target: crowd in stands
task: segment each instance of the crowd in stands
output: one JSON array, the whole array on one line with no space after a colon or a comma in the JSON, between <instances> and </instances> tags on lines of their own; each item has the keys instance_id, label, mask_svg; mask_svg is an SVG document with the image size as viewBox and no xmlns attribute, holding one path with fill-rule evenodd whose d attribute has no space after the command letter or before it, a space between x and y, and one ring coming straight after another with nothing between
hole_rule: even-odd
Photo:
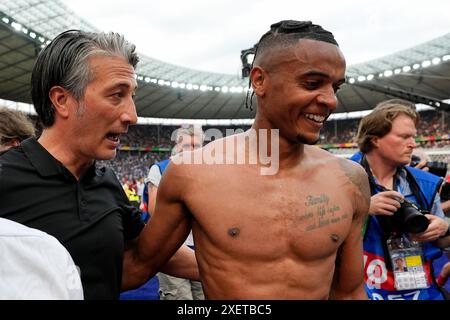
<instances>
[{"instance_id":1,"label":"crowd in stands","mask_svg":"<svg viewBox=\"0 0 450 320\"><path fill-rule=\"evenodd\" d=\"M121 136L121 148L127 147L147 149L158 148L164 148L166 152L129 151L119 150L116 159L109 161L102 161L101 163L111 167L116 173L121 182L124 179L131 181L134 180L138 181L146 176L149 168L153 164L167 157L174 143L174 139L173 135L178 126L146 125L136 125L131 127L126 135ZM346 119L342 120L330 120L326 122L321 132L319 144L331 144L354 143L360 119ZM418 128L418 137L437 137L450 134L450 113L446 112L437 112L433 110L429 110L420 112L421 119ZM223 136L238 130L244 131L250 128L250 126L218 126L212 127L204 126L203 129L205 133L205 144L212 139L208 136L208 132L213 134L218 131L207 131L209 129L219 130ZM437 140L419 142L418 145L427 149L450 148L450 140ZM443 161L450 161L449 156L437 156L432 160ZM353 149L346 151L340 151L332 153L350 153ZM37 122L36 124L38 131L40 131Z\"/></svg>"},{"instance_id":2,"label":"crowd in stands","mask_svg":"<svg viewBox=\"0 0 450 320\"><path fill-rule=\"evenodd\" d=\"M356 136L357 131L359 122L359 119L346 119L342 120L330 120L326 122L321 132L319 143L322 144L331 144L340 143L355 142L354 139Z\"/></svg>"},{"instance_id":3,"label":"crowd in stands","mask_svg":"<svg viewBox=\"0 0 450 320\"><path fill-rule=\"evenodd\" d=\"M171 146L171 137L170 135L177 127L169 126L145 125L137 125L129 128L127 135L121 136L121 146L138 147L153 147L166 148Z\"/></svg>"},{"instance_id":4,"label":"crowd in stands","mask_svg":"<svg viewBox=\"0 0 450 320\"><path fill-rule=\"evenodd\" d=\"M168 153L162 152L137 152L119 151L115 159L107 161L98 161L99 165L104 165L112 168L116 174L120 181L122 181L125 179L129 181L142 179L146 177L148 170L151 165L164 159L167 157Z\"/></svg>"},{"instance_id":5,"label":"crowd in stands","mask_svg":"<svg viewBox=\"0 0 450 320\"><path fill-rule=\"evenodd\" d=\"M345 119L343 120L331 120L326 122L321 134L320 144L350 143L355 141L355 139L360 119ZM417 129L418 131L418 137L437 136L445 135L450 133L450 113L446 112L437 112L433 110L429 110L420 112L420 121ZM450 146L450 143L447 139L443 141L431 141L423 144L423 146L429 148Z\"/></svg>"},{"instance_id":6,"label":"crowd in stands","mask_svg":"<svg viewBox=\"0 0 450 320\"><path fill-rule=\"evenodd\" d=\"M155 152L119 151L117 156L114 160L103 162L114 169L121 182L124 178L131 181L132 179L138 180L146 176L149 168L152 164L167 157L170 151L162 152ZM128 134L121 137L121 147L163 148L170 150L174 142L172 135L179 126L137 125L129 128ZM320 144L347 143L355 142L354 140L360 119L346 119L344 120L334 120L326 122L321 134ZM429 111L424 111L420 113L421 119L418 129L418 137L438 136L450 134L450 113L442 113L431 110ZM223 136L232 131L240 130L245 131L251 126L206 127L202 127L206 134L205 143L211 140L207 132L214 133L214 131L208 131L208 129L213 129L220 130ZM450 147L450 140L442 140L440 141L427 141L418 144L425 148L441 148ZM446 159L438 159L442 161L448 161L448 155Z\"/></svg>"}]
</instances>

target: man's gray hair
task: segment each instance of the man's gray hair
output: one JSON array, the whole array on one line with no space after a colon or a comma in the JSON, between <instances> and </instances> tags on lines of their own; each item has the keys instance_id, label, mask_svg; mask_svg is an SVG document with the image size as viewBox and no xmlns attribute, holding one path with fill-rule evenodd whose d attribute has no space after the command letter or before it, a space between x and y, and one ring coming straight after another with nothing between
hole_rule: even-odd
<instances>
[{"instance_id":1,"label":"man's gray hair","mask_svg":"<svg viewBox=\"0 0 450 320\"><path fill-rule=\"evenodd\" d=\"M31 80L31 95L35 109L41 122L44 127L50 127L54 122L54 108L49 97L49 92L52 87L56 86L60 86L68 90L79 102L84 95L88 83L93 80L93 74L90 68L88 58L95 55L101 55L124 58L134 69L140 59L135 51L135 45L130 43L120 34L111 32L107 33L97 33L85 32L78 30L69 30L60 34L47 46L40 53L33 68Z\"/></svg>"}]
</instances>

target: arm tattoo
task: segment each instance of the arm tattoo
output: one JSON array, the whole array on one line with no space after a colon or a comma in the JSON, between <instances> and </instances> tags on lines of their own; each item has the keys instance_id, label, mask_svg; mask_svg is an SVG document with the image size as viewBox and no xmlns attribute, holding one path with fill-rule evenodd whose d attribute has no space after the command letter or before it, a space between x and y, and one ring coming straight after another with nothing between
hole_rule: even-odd
<instances>
[{"instance_id":1,"label":"arm tattoo","mask_svg":"<svg viewBox=\"0 0 450 320\"><path fill-rule=\"evenodd\" d=\"M349 160L343 159L339 159L339 163L342 170L345 175L348 179L349 183L353 185L354 189L356 190L356 194L355 199L361 201L363 206L368 208L370 205L370 189L367 175L361 167L361 169L357 163L353 163ZM356 206L360 208L360 205Z\"/></svg>"}]
</instances>

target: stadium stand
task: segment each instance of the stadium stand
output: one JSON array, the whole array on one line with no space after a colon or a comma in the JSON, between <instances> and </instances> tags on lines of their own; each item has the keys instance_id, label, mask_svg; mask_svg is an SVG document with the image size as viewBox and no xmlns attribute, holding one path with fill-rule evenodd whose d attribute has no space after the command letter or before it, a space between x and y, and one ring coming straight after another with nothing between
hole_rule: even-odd
<instances>
[{"instance_id":1,"label":"stadium stand","mask_svg":"<svg viewBox=\"0 0 450 320\"><path fill-rule=\"evenodd\" d=\"M125 178L129 180L138 180L146 176L148 169L152 164L165 158L170 150L172 133L179 127L175 126L149 125L137 125L130 128L127 135L121 137L121 145L117 156L114 160L102 162L113 169L121 181ZM431 110L421 112L421 121L418 131L417 141L418 145L424 148L433 161L450 161L450 139L449 134L450 130L450 114ZM319 146L335 154L347 156L357 151L357 147L354 140L360 119L328 120L322 132ZM208 129L219 130L224 137L229 129L233 133L236 129L247 130L250 126L238 126L210 127L202 127L206 133L206 141L209 141Z\"/></svg>"},{"instance_id":2,"label":"stadium stand","mask_svg":"<svg viewBox=\"0 0 450 320\"><path fill-rule=\"evenodd\" d=\"M418 130L417 142L430 156L432 160L450 162L450 113L441 111L450 97L448 82L450 71L450 33L441 37L391 55L349 67L347 71L348 81L338 93L339 106L337 112L363 111L390 97L411 98L414 102L432 105L438 109L421 112L422 121ZM139 86L136 102L139 117L190 119L237 119L252 118L253 113L244 108L243 100L248 81L239 76L198 71L170 64L143 55L137 71ZM29 89L30 71L38 49L67 27L68 17L72 20L71 27L94 31L95 27L78 16L60 1L5 0L0 2L0 62L2 66L0 73L0 98L30 104ZM146 176L149 168L152 164L167 157L170 151L172 133L179 126L155 125L137 125L130 128L127 135L122 136L117 158L99 163L111 167L121 181L128 181L132 184ZM357 151L354 139L359 122L359 118L329 120L322 131L319 146L345 158ZM123 299L138 299L144 296L156 299L155 290L156 284L153 278L141 292L133 291L123 295ZM203 126L204 131L214 128L225 134L226 129L248 129L249 126ZM29 17L41 17L35 22ZM39 132L39 124L35 122Z\"/></svg>"}]
</instances>

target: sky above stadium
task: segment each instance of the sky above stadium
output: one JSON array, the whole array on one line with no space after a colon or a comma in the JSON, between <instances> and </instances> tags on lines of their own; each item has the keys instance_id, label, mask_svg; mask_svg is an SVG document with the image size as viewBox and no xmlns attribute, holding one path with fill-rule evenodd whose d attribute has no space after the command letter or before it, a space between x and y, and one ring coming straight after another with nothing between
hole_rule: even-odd
<instances>
[{"instance_id":1,"label":"sky above stadium","mask_svg":"<svg viewBox=\"0 0 450 320\"><path fill-rule=\"evenodd\" d=\"M346 58L349 65L380 57L427 41L450 32L450 1L442 0L413 1L409 0L340 0L305 1L297 0L262 0L256 1L216 0L167 0L163 1L149 0L62 0L76 13L101 30L121 32L127 39L136 44L139 52L151 57L170 63L201 70L239 75L241 68L240 51L252 47L269 28L270 24L285 19L310 20L333 32Z\"/></svg>"}]
</instances>

